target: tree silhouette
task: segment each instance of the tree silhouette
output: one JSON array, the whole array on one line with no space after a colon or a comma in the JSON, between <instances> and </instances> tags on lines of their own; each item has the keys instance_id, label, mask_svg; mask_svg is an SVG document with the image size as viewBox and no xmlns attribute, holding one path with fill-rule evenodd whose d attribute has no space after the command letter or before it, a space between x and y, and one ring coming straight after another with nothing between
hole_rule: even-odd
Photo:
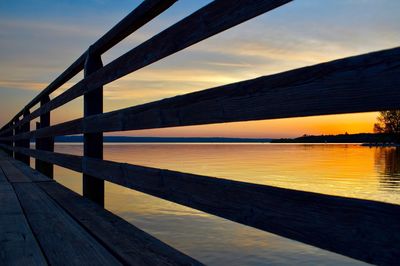
<instances>
[{"instance_id":1,"label":"tree silhouette","mask_svg":"<svg viewBox=\"0 0 400 266\"><path fill-rule=\"evenodd\" d=\"M379 116L377 118L377 123L374 124L374 132L377 133L385 133L389 134L393 136L395 141L398 142L400 141L400 110L394 110L390 111L383 111L379 112Z\"/></svg>"}]
</instances>

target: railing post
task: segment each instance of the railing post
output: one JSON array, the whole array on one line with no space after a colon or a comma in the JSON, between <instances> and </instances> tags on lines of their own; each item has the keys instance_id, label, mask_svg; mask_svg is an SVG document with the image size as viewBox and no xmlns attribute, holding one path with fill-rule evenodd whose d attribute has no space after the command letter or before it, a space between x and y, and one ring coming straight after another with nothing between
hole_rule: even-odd
<instances>
[{"instance_id":1,"label":"railing post","mask_svg":"<svg viewBox=\"0 0 400 266\"><path fill-rule=\"evenodd\" d=\"M29 122L22 125L15 130L15 135L22 133L29 132L30 130L30 124ZM28 165L30 165L30 157L26 155L18 153L15 153L15 159L19 160L24 163ZM15 141L15 145L16 147L27 148L29 149L30 141L30 139L25 139L21 140ZM30 114L29 110L24 110L23 117L25 117L29 115ZM18 119L17 121L14 122L18 122Z\"/></svg>"},{"instance_id":2,"label":"railing post","mask_svg":"<svg viewBox=\"0 0 400 266\"><path fill-rule=\"evenodd\" d=\"M50 178L53 178L54 172L54 167L52 163L45 162L41 160L37 159L35 161L35 169ZM36 149L45 151L54 152L54 137L47 137L45 138L37 138L36 141ZM40 122L37 123L36 126L37 129L48 127L50 126L50 112L49 112L40 116ZM40 105L41 103L41 107L50 101L50 97L48 96L44 96L41 100Z\"/></svg>"},{"instance_id":3,"label":"railing post","mask_svg":"<svg viewBox=\"0 0 400 266\"><path fill-rule=\"evenodd\" d=\"M104 207L104 181L89 175L83 174L83 195L100 205ZM103 159L103 135L102 131L97 133L84 133L84 156L100 159ZM103 87L101 86L84 95L84 117L99 114L103 112ZM101 55L95 54L92 53L92 49L89 47L84 67L84 76L86 77L103 67Z\"/></svg>"},{"instance_id":4,"label":"railing post","mask_svg":"<svg viewBox=\"0 0 400 266\"><path fill-rule=\"evenodd\" d=\"M12 131L11 134L13 137L18 134L18 128L15 127ZM14 126L17 122L18 124L18 118L16 119L15 119L10 123ZM13 147L17 147L17 141L13 139L12 147L13 145ZM17 154L14 150L13 152L13 156L16 161L18 156Z\"/></svg>"},{"instance_id":5,"label":"railing post","mask_svg":"<svg viewBox=\"0 0 400 266\"><path fill-rule=\"evenodd\" d=\"M20 131L20 127L15 127L13 131L13 136L14 136L18 135ZM15 151L14 150L13 155L14 159L16 160L20 160L20 154ZM15 147L19 147L20 145L20 141L16 140L13 140L13 146ZM19 122L19 118L16 118L13 122L14 125L18 123Z\"/></svg>"},{"instance_id":6,"label":"railing post","mask_svg":"<svg viewBox=\"0 0 400 266\"><path fill-rule=\"evenodd\" d=\"M8 124L4 126L0 129L0 133L4 130L6 130L8 126ZM5 144L3 145L7 145L6 141L0 141L0 143ZM9 136L8 135L8 134L4 136L5 137ZM8 150L3 150L6 151Z\"/></svg>"},{"instance_id":7,"label":"railing post","mask_svg":"<svg viewBox=\"0 0 400 266\"><path fill-rule=\"evenodd\" d=\"M13 145L13 140L6 140L8 141L4 141L4 144L10 147L14 146ZM13 131L11 131L7 133L3 136L6 137L12 137L13 133ZM13 122L9 123L3 128L6 130L8 130L11 126L12 128L12 123ZM13 151L7 150L6 149L6 153L10 156L12 157L13 155Z\"/></svg>"}]
</instances>

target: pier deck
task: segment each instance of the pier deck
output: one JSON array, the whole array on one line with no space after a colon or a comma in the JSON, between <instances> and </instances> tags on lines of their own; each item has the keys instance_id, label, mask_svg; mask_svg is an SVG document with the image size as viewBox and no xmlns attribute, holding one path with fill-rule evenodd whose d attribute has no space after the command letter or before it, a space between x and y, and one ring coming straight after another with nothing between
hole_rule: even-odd
<instances>
[{"instance_id":1,"label":"pier deck","mask_svg":"<svg viewBox=\"0 0 400 266\"><path fill-rule=\"evenodd\" d=\"M200 263L165 244L87 199L83 197L25 165L0 152L0 261L6 265L62 265L66 263L70 265L118 265L122 264L139 265L199 265Z\"/></svg>"}]
</instances>

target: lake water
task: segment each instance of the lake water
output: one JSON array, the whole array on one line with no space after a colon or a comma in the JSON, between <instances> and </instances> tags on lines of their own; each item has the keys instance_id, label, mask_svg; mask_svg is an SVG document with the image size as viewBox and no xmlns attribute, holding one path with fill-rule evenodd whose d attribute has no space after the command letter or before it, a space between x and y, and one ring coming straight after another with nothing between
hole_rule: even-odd
<instances>
[{"instance_id":1,"label":"lake water","mask_svg":"<svg viewBox=\"0 0 400 266\"><path fill-rule=\"evenodd\" d=\"M110 160L193 173L230 179L321 193L374 200L400 204L400 149L388 147L369 148L354 144L167 144L105 144L105 159ZM106 208L140 228L176 248L208 265L286 265L290 264L305 265L355 265L363 263L333 253L242 225L195 210L112 184L106 182ZM81 175L63 168L55 167L56 180L81 194ZM82 146L77 144L59 144L55 146L57 152L82 155Z\"/></svg>"}]
</instances>

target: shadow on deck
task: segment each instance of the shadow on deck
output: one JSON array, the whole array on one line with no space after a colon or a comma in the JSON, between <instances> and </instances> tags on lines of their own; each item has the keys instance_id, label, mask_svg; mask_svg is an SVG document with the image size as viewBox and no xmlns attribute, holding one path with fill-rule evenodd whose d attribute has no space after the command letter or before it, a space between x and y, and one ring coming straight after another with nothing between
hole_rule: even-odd
<instances>
[{"instance_id":1,"label":"shadow on deck","mask_svg":"<svg viewBox=\"0 0 400 266\"><path fill-rule=\"evenodd\" d=\"M62 265L66 263L70 265L117 265L121 264L138 265L200 265L202 264L167 245L106 210L96 204L59 184L20 162L15 160L0 151L0 226L0 260L2 265Z\"/></svg>"}]
</instances>

